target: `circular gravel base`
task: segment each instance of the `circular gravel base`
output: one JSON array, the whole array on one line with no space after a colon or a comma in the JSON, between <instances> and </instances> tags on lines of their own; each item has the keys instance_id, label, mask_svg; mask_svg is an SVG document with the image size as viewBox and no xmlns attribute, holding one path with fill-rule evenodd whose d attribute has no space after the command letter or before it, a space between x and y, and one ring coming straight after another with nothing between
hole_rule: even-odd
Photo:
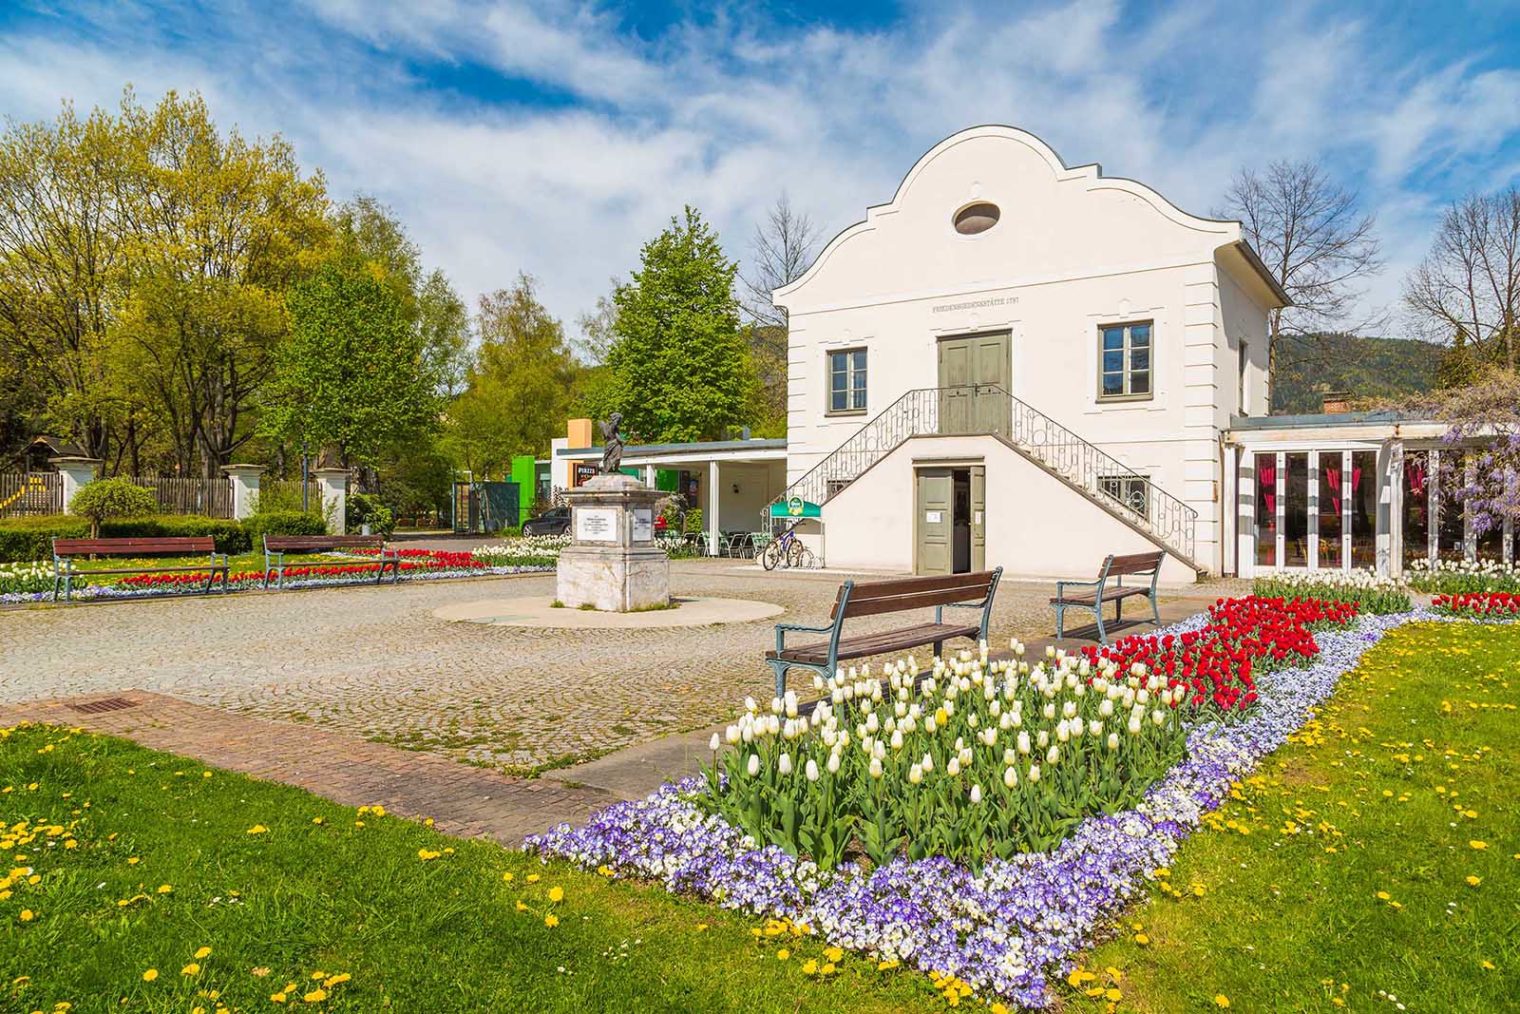
<instances>
[{"instance_id":1,"label":"circular gravel base","mask_svg":"<svg viewBox=\"0 0 1520 1014\"><path fill-rule=\"evenodd\" d=\"M624 613L554 607L550 597L516 597L447 605L434 610L432 614L443 620L518 627L570 629L650 629L716 625L756 621L778 616L786 610L780 605L752 600L698 597L673 599L676 608Z\"/></svg>"}]
</instances>

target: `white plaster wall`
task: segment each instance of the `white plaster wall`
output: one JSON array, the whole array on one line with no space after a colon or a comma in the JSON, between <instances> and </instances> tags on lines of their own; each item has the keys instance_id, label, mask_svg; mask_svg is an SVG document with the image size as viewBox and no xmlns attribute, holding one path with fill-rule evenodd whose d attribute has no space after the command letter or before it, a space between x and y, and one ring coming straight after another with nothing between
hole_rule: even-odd
<instances>
[{"instance_id":1,"label":"white plaster wall","mask_svg":"<svg viewBox=\"0 0 1520 1014\"><path fill-rule=\"evenodd\" d=\"M719 463L719 526L722 531L760 531L762 512L769 503L785 489L785 463L779 460L772 462L748 463ZM736 484L739 492L733 492Z\"/></svg>"},{"instance_id":2,"label":"white plaster wall","mask_svg":"<svg viewBox=\"0 0 1520 1014\"><path fill-rule=\"evenodd\" d=\"M1156 546L1079 494L991 437L924 437L907 442L823 506L828 566L843 569L910 571L914 568L913 518L916 467L983 464L987 476L986 566L1002 565L1009 576L1080 578L1096 571L1106 555L1153 551ZM1160 578L1167 583L1186 583L1196 579L1193 570L1168 555Z\"/></svg>"},{"instance_id":3,"label":"white plaster wall","mask_svg":"<svg viewBox=\"0 0 1520 1014\"><path fill-rule=\"evenodd\" d=\"M1266 308L1229 278L1215 251L1240 239L1239 225L1188 216L1139 183L1101 177L1094 166L1067 168L1042 141L1012 127L982 127L963 132L935 147L908 174L891 203L869 209L867 219L838 236L801 280L777 292L777 303L790 309L788 481L794 481L906 391L937 386L937 339L951 335L1002 329L1011 332L1012 394L1151 479L1199 512L1196 558L1217 571L1221 563L1218 437L1236 406L1234 355L1226 333L1231 327L1252 335L1264 329ZM1100 402L1097 397L1099 326L1135 320L1153 320L1153 397L1141 402ZM859 345L868 349L869 401L864 415L827 415L827 353ZM981 235L965 237L953 231L953 213L977 199L991 201L1002 210L999 223Z\"/></svg>"}]
</instances>

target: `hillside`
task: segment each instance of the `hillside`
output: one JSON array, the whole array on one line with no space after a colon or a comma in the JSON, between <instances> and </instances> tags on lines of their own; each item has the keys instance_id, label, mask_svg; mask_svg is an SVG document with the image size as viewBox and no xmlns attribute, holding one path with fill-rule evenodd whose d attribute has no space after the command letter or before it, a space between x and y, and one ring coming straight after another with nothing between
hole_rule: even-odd
<instances>
[{"instance_id":1,"label":"hillside","mask_svg":"<svg viewBox=\"0 0 1520 1014\"><path fill-rule=\"evenodd\" d=\"M1272 388L1272 414L1314 413L1321 411L1323 391L1349 392L1353 403L1390 398L1426 391L1433 386L1442 351L1440 347L1416 340L1363 337L1352 335L1324 335L1317 339L1324 351L1311 359L1279 371Z\"/></svg>"}]
</instances>

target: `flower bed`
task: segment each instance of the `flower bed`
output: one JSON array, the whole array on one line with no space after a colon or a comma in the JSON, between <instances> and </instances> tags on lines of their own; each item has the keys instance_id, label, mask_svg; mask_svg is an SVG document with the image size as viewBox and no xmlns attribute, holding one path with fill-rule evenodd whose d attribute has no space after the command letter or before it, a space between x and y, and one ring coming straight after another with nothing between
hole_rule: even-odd
<instances>
[{"instance_id":1,"label":"flower bed","mask_svg":"<svg viewBox=\"0 0 1520 1014\"><path fill-rule=\"evenodd\" d=\"M672 891L695 893L728 907L805 925L835 944L932 973L953 991L963 985L1034 1007L1050 1002L1049 977L1069 972L1073 956L1173 854L1180 843L1229 793L1234 782L1297 729L1370 645L1407 616L1364 617L1349 629L1323 629L1354 618L1355 607L1338 604L1245 600L1220 603L1206 614L1147 638L1126 638L1089 665L1093 686L1111 670L1131 690L1126 659L1147 656L1159 666L1146 688L1156 688L1168 661L1194 670L1167 675L1167 688L1189 687L1171 706L1195 709L1185 730L1185 755L1130 802L1118 796L1088 799L1089 811L1061 842L1048 850L987 858L979 870L943 856L900 856L876 865L852 859L829 871L772 841L762 843L702 804L701 793L713 787L696 778L664 787L647 799L611 806L578 829L565 825L528 840L528 848L611 874L658 881ZM921 788L898 783L891 792L907 796Z\"/></svg>"},{"instance_id":2,"label":"flower bed","mask_svg":"<svg viewBox=\"0 0 1520 1014\"><path fill-rule=\"evenodd\" d=\"M1325 571L1277 573L1258 577L1253 581L1253 593L1257 596L1310 599L1356 603L1362 613L1388 614L1408 611L1411 607L1408 586L1400 579L1378 574L1371 570L1360 569L1343 572Z\"/></svg>"},{"instance_id":3,"label":"flower bed","mask_svg":"<svg viewBox=\"0 0 1520 1014\"><path fill-rule=\"evenodd\" d=\"M487 546L476 547L469 555L476 561L486 566L552 566L557 562L560 551L570 544L570 537L566 535L552 536L520 536L504 540L500 543Z\"/></svg>"},{"instance_id":4,"label":"flower bed","mask_svg":"<svg viewBox=\"0 0 1520 1014\"><path fill-rule=\"evenodd\" d=\"M1438 560L1433 564L1421 558L1413 563L1408 578L1411 587L1423 592L1447 594L1493 592L1520 593L1520 566L1492 560Z\"/></svg>"},{"instance_id":5,"label":"flower bed","mask_svg":"<svg viewBox=\"0 0 1520 1014\"><path fill-rule=\"evenodd\" d=\"M1501 592L1486 593L1466 593L1435 596L1432 603L1437 612L1447 615L1482 618L1495 617L1501 618L1520 617L1520 594Z\"/></svg>"},{"instance_id":6,"label":"flower bed","mask_svg":"<svg viewBox=\"0 0 1520 1014\"><path fill-rule=\"evenodd\" d=\"M552 569L553 560L495 564L466 552L411 548L399 550L400 568L408 580L449 578L534 572ZM160 572L127 575L111 583L89 582L89 571L76 572L73 595L74 599L121 598L200 592L206 585L206 572ZM328 554L333 562L289 565L284 570L284 588L306 588L372 582L380 566L362 558L378 556L379 550L357 550L341 554ZM53 580L51 568L42 564L14 566L0 572L0 604L51 600ZM262 588L266 575L263 569L234 570L227 575L228 587L235 590ZM11 570L19 576L11 579Z\"/></svg>"}]
</instances>

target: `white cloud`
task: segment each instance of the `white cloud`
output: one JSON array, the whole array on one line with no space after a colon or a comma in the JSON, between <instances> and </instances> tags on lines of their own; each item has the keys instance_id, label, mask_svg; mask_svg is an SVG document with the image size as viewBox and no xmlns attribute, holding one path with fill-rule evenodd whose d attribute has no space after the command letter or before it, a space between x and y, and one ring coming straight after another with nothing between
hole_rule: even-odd
<instances>
[{"instance_id":1,"label":"white cloud","mask_svg":"<svg viewBox=\"0 0 1520 1014\"><path fill-rule=\"evenodd\" d=\"M622 30L614 14L559 2L372 4L349 0L310 0L309 16L247 8L226 18L189 7L152 18L137 8L98 7L79 15L90 27L0 36L0 110L25 119L52 115L61 97L111 106L128 80L150 101L168 87L202 90L220 121L252 134L284 133L308 166L321 166L337 199L363 189L394 206L432 264L443 267L469 298L530 270L551 309L569 322L636 262L638 247L688 202L713 219L733 256L746 254L752 225L783 188L830 235L889 197L915 158L943 137L974 122L1012 122L1046 138L1072 163L1102 162L1108 173L1145 180L1187 210L1208 213L1236 167L1318 155L1378 212L1390 266L1368 299L1393 299L1402 270L1418 259L1446 194L1508 182L1520 160L1520 74L1469 53L1443 61L1432 51L1413 62L1390 36L1320 10L1292 9L1280 15L1180 3L1142 15L1113 3L1050 4L1028 13L925 4L888 27L857 32L820 24L781 28L742 8L640 39ZM430 68L467 66L494 70L507 93L548 89L548 103L480 102L428 89Z\"/></svg>"}]
</instances>

